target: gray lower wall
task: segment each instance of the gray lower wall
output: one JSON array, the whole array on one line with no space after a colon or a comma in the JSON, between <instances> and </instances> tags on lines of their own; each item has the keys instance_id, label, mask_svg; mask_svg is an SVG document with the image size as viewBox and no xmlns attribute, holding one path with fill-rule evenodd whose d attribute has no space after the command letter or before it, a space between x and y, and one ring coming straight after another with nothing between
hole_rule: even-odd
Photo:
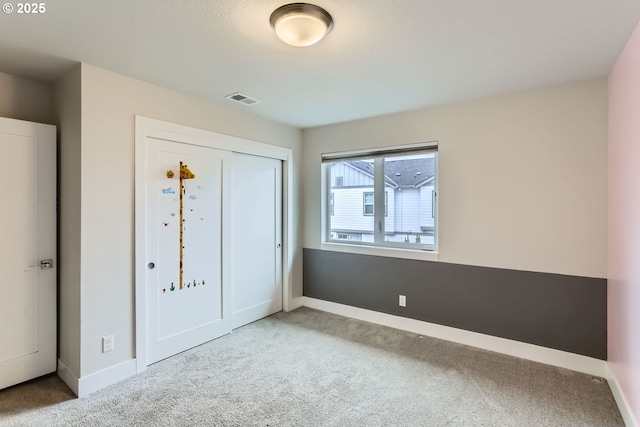
<instances>
[{"instance_id":1,"label":"gray lower wall","mask_svg":"<svg viewBox=\"0 0 640 427\"><path fill-rule=\"evenodd\" d=\"M314 298L510 339L606 360L607 352L606 307L606 279L523 271L353 254L311 249L303 249L303 295ZM407 295L406 309L398 305L398 294Z\"/></svg>"}]
</instances>

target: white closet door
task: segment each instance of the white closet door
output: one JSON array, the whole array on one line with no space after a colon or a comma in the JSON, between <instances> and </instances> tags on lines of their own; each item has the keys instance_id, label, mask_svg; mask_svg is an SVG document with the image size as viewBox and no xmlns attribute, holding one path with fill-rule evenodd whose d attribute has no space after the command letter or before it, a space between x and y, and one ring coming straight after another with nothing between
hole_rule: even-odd
<instances>
[{"instance_id":1,"label":"white closet door","mask_svg":"<svg viewBox=\"0 0 640 427\"><path fill-rule=\"evenodd\" d=\"M229 182L228 171L231 153L209 148L147 137L146 142L146 226L147 365L228 333L231 329L230 294L225 276L227 270L225 253L222 247L227 247L228 233L222 226L228 221L229 207L226 198ZM181 163L186 169L181 180Z\"/></svg>"},{"instance_id":2,"label":"white closet door","mask_svg":"<svg viewBox=\"0 0 640 427\"><path fill-rule=\"evenodd\" d=\"M0 389L52 372L56 370L56 137L54 126L0 118L0 156L4 180L2 208L0 214L0 325Z\"/></svg>"},{"instance_id":3,"label":"white closet door","mask_svg":"<svg viewBox=\"0 0 640 427\"><path fill-rule=\"evenodd\" d=\"M235 153L233 157L232 206L232 249L233 329L282 310L282 161L274 159Z\"/></svg>"}]
</instances>

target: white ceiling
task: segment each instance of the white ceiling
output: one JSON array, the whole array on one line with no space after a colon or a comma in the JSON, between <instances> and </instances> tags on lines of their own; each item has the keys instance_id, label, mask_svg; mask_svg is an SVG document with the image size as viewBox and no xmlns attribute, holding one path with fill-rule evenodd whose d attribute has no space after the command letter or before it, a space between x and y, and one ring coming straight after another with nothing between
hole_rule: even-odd
<instances>
[{"instance_id":1,"label":"white ceiling","mask_svg":"<svg viewBox=\"0 0 640 427\"><path fill-rule=\"evenodd\" d=\"M281 0L43 0L47 10L41 15L0 14L0 71L51 82L80 61L302 128L488 96L607 76L640 17L640 0L314 0L333 16L335 25L331 33L320 43L308 48L289 47L277 39L267 20L276 7L290 2ZM263 101L255 106L244 106L223 98L236 91Z\"/></svg>"}]
</instances>

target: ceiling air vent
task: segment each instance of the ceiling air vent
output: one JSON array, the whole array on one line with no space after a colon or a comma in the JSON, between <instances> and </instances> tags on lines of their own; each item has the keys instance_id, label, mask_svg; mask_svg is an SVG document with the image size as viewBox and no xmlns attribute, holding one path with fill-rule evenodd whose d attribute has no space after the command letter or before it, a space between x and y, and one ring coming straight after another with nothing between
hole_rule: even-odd
<instances>
[{"instance_id":1,"label":"ceiling air vent","mask_svg":"<svg viewBox=\"0 0 640 427\"><path fill-rule=\"evenodd\" d=\"M226 96L227 99L241 103L245 105L253 105L259 103L260 101L256 99L252 98L249 97L243 94L237 92L230 95Z\"/></svg>"}]
</instances>

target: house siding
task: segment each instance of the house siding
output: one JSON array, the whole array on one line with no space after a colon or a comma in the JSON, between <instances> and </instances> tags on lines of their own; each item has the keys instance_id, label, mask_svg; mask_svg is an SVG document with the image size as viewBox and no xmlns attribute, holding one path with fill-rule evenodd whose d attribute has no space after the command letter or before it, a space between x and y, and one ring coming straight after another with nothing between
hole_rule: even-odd
<instances>
[{"instance_id":1,"label":"house siding","mask_svg":"<svg viewBox=\"0 0 640 427\"><path fill-rule=\"evenodd\" d=\"M336 182L336 177L343 177L343 186L347 187L360 186L369 186L373 187L374 183L374 178L342 162L338 162L331 165L331 176L332 178L331 187L339 187Z\"/></svg>"},{"instance_id":2,"label":"house siding","mask_svg":"<svg viewBox=\"0 0 640 427\"><path fill-rule=\"evenodd\" d=\"M334 195L334 213L331 217L331 230L346 230L373 233L374 227L374 216L363 216L363 194L367 192L373 192L373 186L370 187L344 188L335 188L331 190Z\"/></svg>"},{"instance_id":3,"label":"house siding","mask_svg":"<svg viewBox=\"0 0 640 427\"><path fill-rule=\"evenodd\" d=\"M403 234L410 233L414 236L420 231L420 191L417 189L400 189L396 190L395 219L395 230Z\"/></svg>"}]
</instances>

